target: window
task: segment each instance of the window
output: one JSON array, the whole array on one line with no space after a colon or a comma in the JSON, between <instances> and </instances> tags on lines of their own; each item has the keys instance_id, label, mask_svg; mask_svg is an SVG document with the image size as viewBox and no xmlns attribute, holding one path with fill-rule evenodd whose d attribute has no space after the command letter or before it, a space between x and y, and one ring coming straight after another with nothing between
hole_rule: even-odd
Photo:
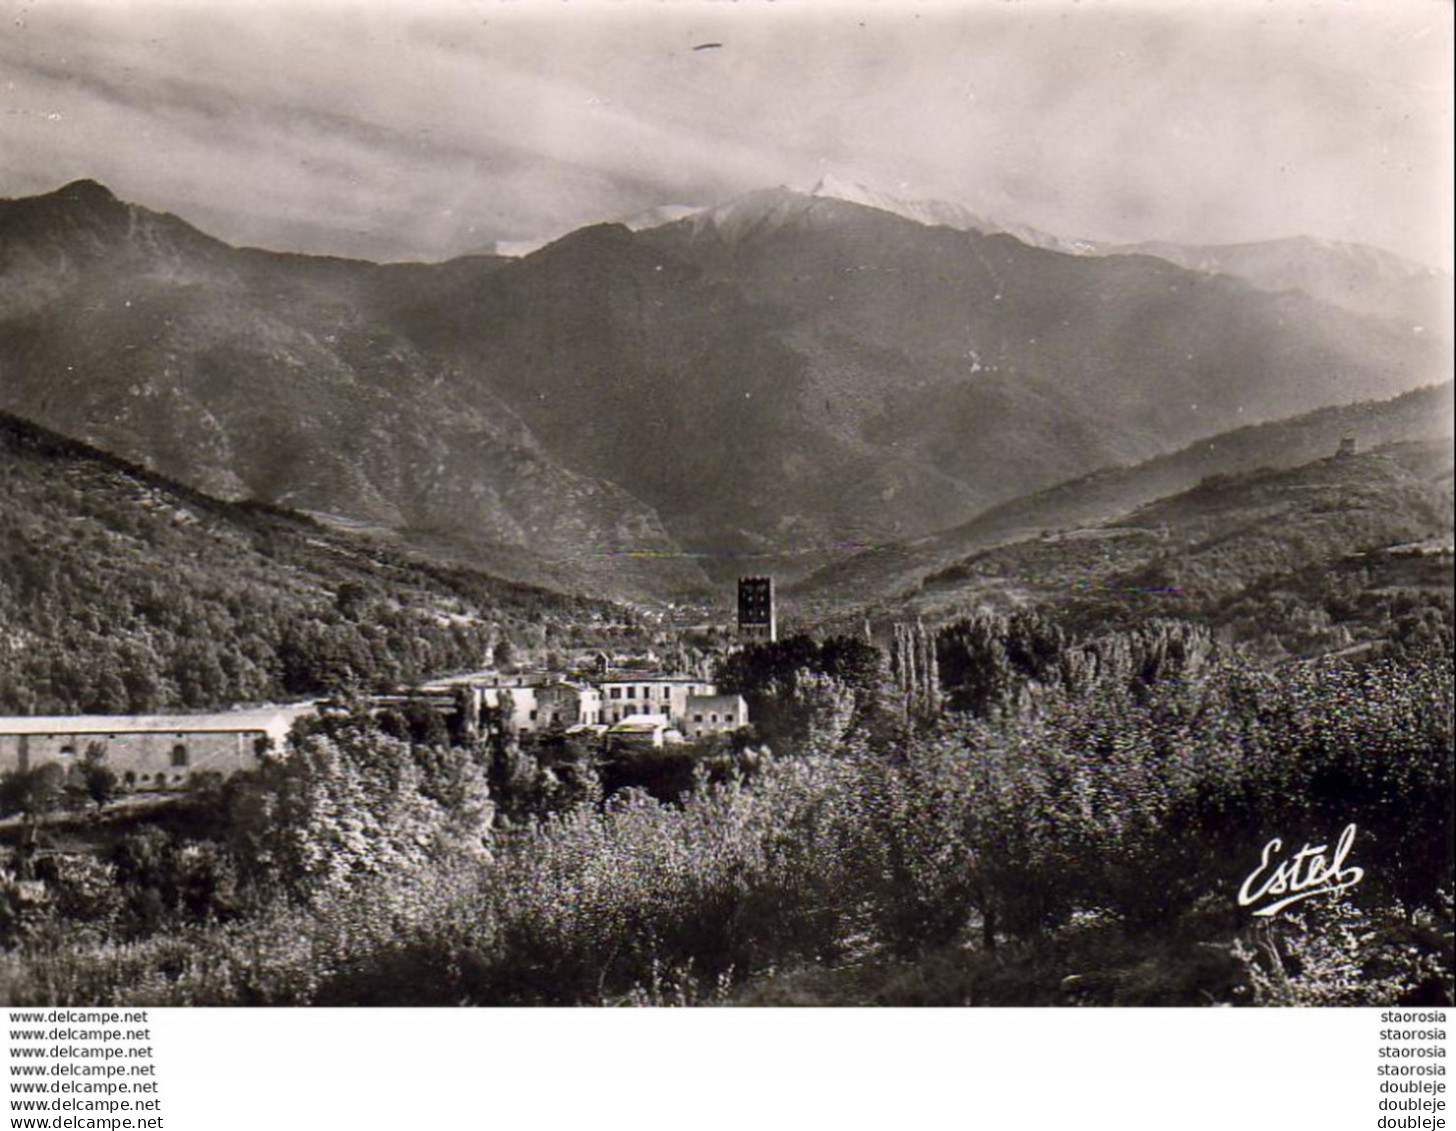
<instances>
[{"instance_id":1,"label":"window","mask_svg":"<svg viewBox=\"0 0 1456 1131\"><path fill-rule=\"evenodd\" d=\"M710 714L710 720L712 723L716 723L719 721L718 714L715 712Z\"/></svg>"},{"instance_id":2,"label":"window","mask_svg":"<svg viewBox=\"0 0 1456 1131\"><path fill-rule=\"evenodd\" d=\"M533 722L537 721L538 717L538 711L534 710L529 712L529 719Z\"/></svg>"},{"instance_id":3,"label":"window","mask_svg":"<svg viewBox=\"0 0 1456 1131\"><path fill-rule=\"evenodd\" d=\"M701 712L693 715L693 721L696 723L702 723L704 718Z\"/></svg>"},{"instance_id":4,"label":"window","mask_svg":"<svg viewBox=\"0 0 1456 1131\"><path fill-rule=\"evenodd\" d=\"M171 753L171 765L174 767L185 767L189 765L189 759L188 750L185 744L179 743L173 746Z\"/></svg>"},{"instance_id":5,"label":"window","mask_svg":"<svg viewBox=\"0 0 1456 1131\"><path fill-rule=\"evenodd\" d=\"M609 698L613 700L618 700L622 697L621 693L622 689L616 686L609 688Z\"/></svg>"},{"instance_id":6,"label":"window","mask_svg":"<svg viewBox=\"0 0 1456 1131\"><path fill-rule=\"evenodd\" d=\"M76 752L75 746L67 744L62 746L59 751L60 756L73 756Z\"/></svg>"},{"instance_id":7,"label":"window","mask_svg":"<svg viewBox=\"0 0 1456 1131\"><path fill-rule=\"evenodd\" d=\"M731 713L724 713L724 722L730 724L734 722L734 715Z\"/></svg>"}]
</instances>

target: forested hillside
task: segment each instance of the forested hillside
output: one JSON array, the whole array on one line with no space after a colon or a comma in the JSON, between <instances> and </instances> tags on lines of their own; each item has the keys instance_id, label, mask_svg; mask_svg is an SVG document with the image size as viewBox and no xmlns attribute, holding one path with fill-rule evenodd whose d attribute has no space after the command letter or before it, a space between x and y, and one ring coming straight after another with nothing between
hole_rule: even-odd
<instances>
[{"instance_id":1,"label":"forested hillside","mask_svg":"<svg viewBox=\"0 0 1456 1131\"><path fill-rule=\"evenodd\" d=\"M1347 436L1365 451L1400 442L1448 441L1452 434L1452 384L1448 381L1387 400L1353 403L1221 433L1174 452L1129 466L1110 466L986 510L970 522L923 539L896 542L868 549L790 585L788 592L795 606L807 612L909 591L925 578L986 550L1048 534L1110 525L1137 508L1186 491L1212 476L1240 476L1257 469L1290 469L1333 455Z\"/></svg>"},{"instance_id":2,"label":"forested hillside","mask_svg":"<svg viewBox=\"0 0 1456 1131\"><path fill-rule=\"evenodd\" d=\"M344 686L388 688L437 674L483 666L503 641L519 649L557 643L621 619L614 607L499 580L468 569L424 563L383 542L347 536L277 507L220 502L11 416L0 415L0 695L0 713L139 712L265 701L323 693Z\"/></svg>"},{"instance_id":3,"label":"forested hillside","mask_svg":"<svg viewBox=\"0 0 1456 1131\"><path fill-rule=\"evenodd\" d=\"M1289 470L1261 469L1237 475L1220 475L1110 521L1043 532L964 556L927 575L908 589L865 610L876 622L923 618L939 624L980 612L1035 610L1075 632L1135 626L1151 618L1174 618L1207 627L1226 641L1251 645L1269 658L1316 654L1353 645L1449 632L1451 620L1452 455L1449 440L1395 445L1346 459L1326 458ZM859 621L844 615L838 623L848 626Z\"/></svg>"},{"instance_id":4,"label":"forested hillside","mask_svg":"<svg viewBox=\"0 0 1456 1131\"><path fill-rule=\"evenodd\" d=\"M785 580L844 556L851 547L925 535L968 521L987 508L1113 464L1136 463L1247 423L1404 392L1449 372L1449 344L1403 320L1361 316L1292 290L1274 295L1147 256L1082 257L919 222L860 204L776 188L646 232L608 223L582 228L515 262L473 255L444 264L387 265L235 249L176 218L119 200L100 184L81 180L47 195L0 202L0 407L224 498L253 498L384 527L426 549L449 546L514 577L618 596L702 597L750 554Z\"/></svg>"}]
</instances>

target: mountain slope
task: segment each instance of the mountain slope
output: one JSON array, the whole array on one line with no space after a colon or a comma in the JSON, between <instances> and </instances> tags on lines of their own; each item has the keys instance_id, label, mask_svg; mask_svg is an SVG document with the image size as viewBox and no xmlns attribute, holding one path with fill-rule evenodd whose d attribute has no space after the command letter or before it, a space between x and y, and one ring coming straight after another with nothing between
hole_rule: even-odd
<instances>
[{"instance_id":1,"label":"mountain slope","mask_svg":"<svg viewBox=\"0 0 1456 1131\"><path fill-rule=\"evenodd\" d=\"M1429 334L1448 337L1451 307L1451 277L1386 251L1362 245L1300 237L1225 245L1181 245L1162 241L1097 247L1097 254L1151 255L1200 273L1232 275L1270 293L1295 290L1352 312L1398 320Z\"/></svg>"},{"instance_id":2,"label":"mountain slope","mask_svg":"<svg viewBox=\"0 0 1456 1131\"><path fill-rule=\"evenodd\" d=\"M990 509L967 524L919 540L876 547L828 567L790 587L787 595L809 615L826 615L846 602L871 602L914 589L925 576L947 569L975 552L1022 540L1116 524L1126 515L1154 500L1189 490L1208 476L1244 473L1256 468L1293 468L1334 453L1346 436L1366 448L1400 442L1448 439L1452 434L1453 387L1449 382L1381 402L1369 402L1321 410L1285 420L1231 431L1132 466L1110 467Z\"/></svg>"},{"instance_id":3,"label":"mountain slope","mask_svg":"<svg viewBox=\"0 0 1456 1131\"><path fill-rule=\"evenodd\" d=\"M824 177L810 194L857 203L925 224L981 233L1010 235L1031 246L1068 254L1093 256L1150 255L1198 273L1233 276L1265 292L1297 291L1357 314L1389 318L1422 327L1422 332L1449 337L1452 279L1447 275L1384 250L1358 244L1327 241L1302 236L1220 245L1189 245L1160 240L1121 244L1055 236L1028 226L982 216L956 203L932 200L905 200L833 177Z\"/></svg>"},{"instance_id":4,"label":"mountain slope","mask_svg":"<svg viewBox=\"0 0 1456 1131\"><path fill-rule=\"evenodd\" d=\"M1110 522L1009 542L967 556L924 577L918 585L871 611L876 619L949 621L979 610L1035 608L1072 632L1127 627L1158 617L1187 619L1276 656L1320 653L1378 642L1431 642L1450 632L1452 596L1452 446L1448 440L1393 443L1368 453L1324 458L1294 468L1268 468L1209 477L1194 487L1148 504Z\"/></svg>"},{"instance_id":5,"label":"mountain slope","mask_svg":"<svg viewBox=\"0 0 1456 1131\"><path fill-rule=\"evenodd\" d=\"M577 472L617 482L654 507L683 546L703 554L795 554L916 533L1110 462L1134 462L1240 423L1405 389L1440 371L1444 350L1393 324L1353 317L1300 295L1267 296L1232 280L1196 275L1151 258L1084 259L1033 249L1005 236L987 237L933 228L852 203L771 190L638 234L616 225L585 229L487 278L467 302L450 308L416 304L393 320L416 343L505 400ZM810 555L777 563L790 573Z\"/></svg>"},{"instance_id":6,"label":"mountain slope","mask_svg":"<svg viewBox=\"0 0 1456 1131\"><path fill-rule=\"evenodd\" d=\"M1450 351L1401 323L1353 316L1295 292L1275 296L1148 257L1083 258L921 223L852 202L772 190L638 233L618 224L584 228L518 261L476 256L437 265L384 266L231 249L175 219L119 202L99 186L82 182L45 197L0 203L0 405L221 495L258 498L387 528L430 548L604 592L674 594L754 566L801 574L859 544L943 530L999 503L1113 463L1134 463L1243 423L1406 390L1444 372Z\"/></svg>"},{"instance_id":7,"label":"mountain slope","mask_svg":"<svg viewBox=\"0 0 1456 1131\"><path fill-rule=\"evenodd\" d=\"M435 267L391 266L234 250L171 218L121 203L102 187L84 181L47 196L0 207L0 275L6 282L0 313L0 404L224 498L258 498L304 509L344 515L427 538L445 534L464 544L497 545L551 560L580 554L581 550L670 552L674 546L651 510L616 486L562 468L507 405L481 389L457 396L446 364L414 347L377 316L401 292L423 301L449 302L501 265L478 257Z\"/></svg>"},{"instance_id":8,"label":"mountain slope","mask_svg":"<svg viewBox=\"0 0 1456 1131\"><path fill-rule=\"evenodd\" d=\"M122 713L210 707L320 694L347 685L389 689L446 672L474 669L488 663L494 646L508 640L520 651L621 620L621 612L606 604L509 583L474 571L426 563L378 540L347 536L283 509L219 501L5 413L0 416L0 713Z\"/></svg>"}]
</instances>

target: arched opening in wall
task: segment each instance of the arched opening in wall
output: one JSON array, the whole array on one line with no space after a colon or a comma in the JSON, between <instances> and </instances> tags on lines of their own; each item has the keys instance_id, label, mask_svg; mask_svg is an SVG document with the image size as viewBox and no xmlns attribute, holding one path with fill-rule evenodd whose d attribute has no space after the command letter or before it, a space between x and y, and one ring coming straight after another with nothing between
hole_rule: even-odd
<instances>
[{"instance_id":1,"label":"arched opening in wall","mask_svg":"<svg viewBox=\"0 0 1456 1131\"><path fill-rule=\"evenodd\" d=\"M171 754L171 765L174 767L187 767L189 764L189 756L187 746L181 742L173 746Z\"/></svg>"}]
</instances>

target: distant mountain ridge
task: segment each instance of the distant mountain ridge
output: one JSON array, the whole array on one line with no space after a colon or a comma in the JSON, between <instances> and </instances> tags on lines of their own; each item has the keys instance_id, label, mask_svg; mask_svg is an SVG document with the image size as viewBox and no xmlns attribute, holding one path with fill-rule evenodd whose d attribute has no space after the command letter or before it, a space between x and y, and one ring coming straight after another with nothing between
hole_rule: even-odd
<instances>
[{"instance_id":1,"label":"distant mountain ridge","mask_svg":"<svg viewBox=\"0 0 1456 1131\"><path fill-rule=\"evenodd\" d=\"M641 231L614 224L585 227L521 259L473 255L441 264L377 264L231 248L173 217L121 202L98 184L80 182L42 197L0 202L0 406L217 494L258 498L387 528L418 544L535 578L620 596L701 593L752 563L795 576L864 544L947 529L997 504L1111 464L1132 464L1242 423L1403 392L1446 372L1450 349L1404 322L1352 315L1296 292L1273 295L1146 256L1078 257L1029 246L1016 238L935 227L850 201L773 189Z\"/></svg>"},{"instance_id":2,"label":"distant mountain ridge","mask_svg":"<svg viewBox=\"0 0 1456 1131\"><path fill-rule=\"evenodd\" d=\"M915 589L925 578L976 553L1015 542L1116 524L1138 509L1193 488L1209 476L1245 474L1257 469L1291 469L1334 455L1347 438L1360 450L1396 443L1449 442L1453 432L1453 384L1448 382L1407 393L1391 400L1332 407L1284 420L1233 430L1132 466L1107 468L989 509L966 524L916 540L873 548L825 568L791 585L786 595L810 615L820 615L847 604L888 600Z\"/></svg>"},{"instance_id":3,"label":"distant mountain ridge","mask_svg":"<svg viewBox=\"0 0 1456 1131\"><path fill-rule=\"evenodd\" d=\"M605 222L620 224L632 231L638 231L667 224L693 215L703 210L696 206L669 204L646 209L624 216L617 217ZM494 241L484 249L486 253L511 258L519 258L534 253L570 232L559 232L552 236L527 239Z\"/></svg>"},{"instance_id":4,"label":"distant mountain ridge","mask_svg":"<svg viewBox=\"0 0 1456 1131\"><path fill-rule=\"evenodd\" d=\"M1054 235L1027 225L984 217L957 203L933 200L904 200L831 175L820 179L809 195L854 202L929 225L990 234L1008 234L1029 245L1068 254L1089 256L1148 255L1203 274L1221 274L1239 278L1266 292L1297 290L1358 314L1417 321L1427 333L1450 336L1446 327L1451 311L1452 280L1449 275L1385 250L1366 245L1296 236L1228 244L1189 245L1163 240L1117 243Z\"/></svg>"},{"instance_id":5,"label":"distant mountain ridge","mask_svg":"<svg viewBox=\"0 0 1456 1131\"><path fill-rule=\"evenodd\" d=\"M929 199L907 199L883 193L832 174L827 174L818 180L809 192L810 196L837 199L892 213L928 226L943 226L965 231L976 231L986 235L997 234L1010 235L1031 246L1072 254L1083 254L1091 245L1061 238L1028 225L987 218L958 203Z\"/></svg>"},{"instance_id":6,"label":"distant mountain ridge","mask_svg":"<svg viewBox=\"0 0 1456 1131\"><path fill-rule=\"evenodd\" d=\"M1098 254L1148 254L1204 274L1223 274L1243 279L1268 292L1298 291L1353 312L1409 322L1419 332L1450 338L1452 277L1375 247L1299 237L1229 245L1188 246L1159 242L1103 247Z\"/></svg>"},{"instance_id":7,"label":"distant mountain ridge","mask_svg":"<svg viewBox=\"0 0 1456 1131\"><path fill-rule=\"evenodd\" d=\"M1291 652L1317 655L1354 644L1374 644L1413 632L1430 640L1427 614L1450 608L1453 501L1450 489L1452 445L1446 440L1400 441L1344 456L1327 456L1294 466L1253 468L1212 477L1105 522L1001 543L942 567L875 611L878 617L943 621L980 609L1036 608L1073 628L1135 623L1150 617L1186 618L1207 625L1227 640L1253 643L1274 657Z\"/></svg>"},{"instance_id":8,"label":"distant mountain ridge","mask_svg":"<svg viewBox=\"0 0 1456 1131\"><path fill-rule=\"evenodd\" d=\"M674 548L651 509L614 485L574 474L551 457L509 406L480 388L465 396L451 383L448 364L421 352L377 316L397 291L430 301L471 288L501 262L476 257L433 267L368 263L232 249L174 218L122 203L99 185L85 181L50 195L0 206L0 406L139 462L223 498L259 498L301 509L343 514L421 536L465 530L465 540L529 552L517 577L554 580L548 560L578 556L584 548L669 552ZM603 564L588 560L569 571L576 584ZM678 567L676 586L700 585L691 566Z\"/></svg>"}]
</instances>

